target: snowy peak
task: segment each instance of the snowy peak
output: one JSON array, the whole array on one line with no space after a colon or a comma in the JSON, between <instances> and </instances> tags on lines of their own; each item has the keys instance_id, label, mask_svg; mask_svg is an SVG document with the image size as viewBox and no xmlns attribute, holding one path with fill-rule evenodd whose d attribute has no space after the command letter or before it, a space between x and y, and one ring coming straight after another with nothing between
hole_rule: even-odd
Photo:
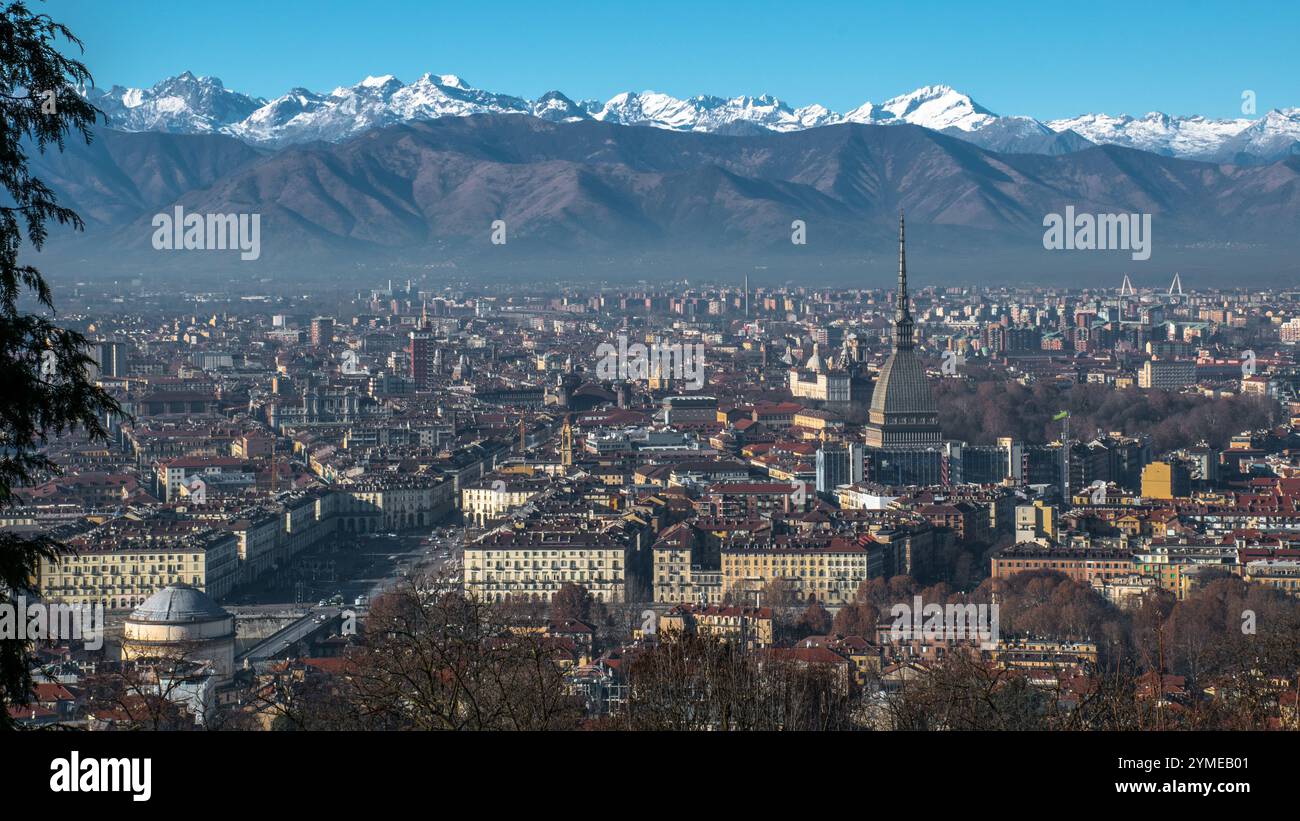
<instances>
[{"instance_id":1,"label":"snowy peak","mask_svg":"<svg viewBox=\"0 0 1300 821\"><path fill-rule=\"evenodd\" d=\"M201 77L187 71L180 75L159 82L149 89L114 87L106 90L91 87L86 93L87 99L108 115L110 127L130 131L160 131L176 133L209 133L244 119L264 104L263 100L227 90L220 79L209 77Z\"/></svg>"},{"instance_id":2,"label":"snowy peak","mask_svg":"<svg viewBox=\"0 0 1300 821\"><path fill-rule=\"evenodd\" d=\"M653 91L648 90L641 92L623 92L612 97L593 118L597 120L625 125L645 125L676 130L692 130L703 114L703 107L698 104L710 98L700 97L689 100L683 100Z\"/></svg>"},{"instance_id":3,"label":"snowy peak","mask_svg":"<svg viewBox=\"0 0 1300 821\"><path fill-rule=\"evenodd\" d=\"M729 98L701 94L684 100L653 91L619 93L593 115L597 120L625 125L643 125L685 131L744 133L742 126L760 130L784 132L826 125L839 121L838 115L817 104L795 109L772 95L745 95Z\"/></svg>"},{"instance_id":4,"label":"snowy peak","mask_svg":"<svg viewBox=\"0 0 1300 821\"><path fill-rule=\"evenodd\" d=\"M552 90L546 93L531 103L530 112L534 117L552 122L575 122L591 118L589 107L599 104L592 102L582 104L576 103L561 92Z\"/></svg>"},{"instance_id":5,"label":"snowy peak","mask_svg":"<svg viewBox=\"0 0 1300 821\"><path fill-rule=\"evenodd\" d=\"M1221 153L1227 142L1252 125L1252 121L1247 119L1216 120L1200 116L1173 116L1159 112L1151 112L1140 118L1125 115L1089 114L1067 119L1050 121L1047 125L1057 131L1072 130L1095 143L1120 145L1169 156L1199 159L1213 159Z\"/></svg>"},{"instance_id":6,"label":"snowy peak","mask_svg":"<svg viewBox=\"0 0 1300 821\"><path fill-rule=\"evenodd\" d=\"M416 120L484 113L533 113L532 104L520 98L476 89L456 75L426 73L408 85L393 75L368 76L353 86L336 88L327 96L297 89L250 114L244 121L232 124L224 130L232 135L255 142L294 143L312 140L338 141L375 127Z\"/></svg>"},{"instance_id":7,"label":"snowy peak","mask_svg":"<svg viewBox=\"0 0 1300 821\"><path fill-rule=\"evenodd\" d=\"M918 125L1003 153L1059 153L1078 150L1094 144L1115 144L1177 157L1236 163L1261 163L1300 153L1300 108L1274 109L1258 119L1216 119L1151 112L1141 117L1088 114L1044 123L1027 116L999 116L949 85L928 85L879 103L868 101L842 115L816 103L796 108L769 94L726 97L707 95L680 98L652 90L620 93L605 101L576 101L555 89L534 100L478 89L458 75L427 73L408 84L391 74L372 75L351 86L342 86L325 95L300 87L270 101L227 90L219 79L186 72L148 88L91 89L86 96L109 115L111 127L129 131L222 132L253 143L289 144L315 140L339 141L376 127L417 120L490 113L528 115L552 122L577 122L590 119L615 124L734 135L795 131L842 123Z\"/></svg>"},{"instance_id":8,"label":"snowy peak","mask_svg":"<svg viewBox=\"0 0 1300 821\"><path fill-rule=\"evenodd\" d=\"M925 86L910 93L893 98L880 106L881 110L902 121L936 130L956 128L962 131L974 131L987 125L997 118L992 112L979 105L967 95L945 85Z\"/></svg>"},{"instance_id":9,"label":"snowy peak","mask_svg":"<svg viewBox=\"0 0 1300 821\"><path fill-rule=\"evenodd\" d=\"M275 142L287 131L307 122L311 114L326 107L330 98L302 88L295 88L285 95L269 102L253 112L241 122L228 125L225 130L233 135L252 142Z\"/></svg>"},{"instance_id":10,"label":"snowy peak","mask_svg":"<svg viewBox=\"0 0 1300 821\"><path fill-rule=\"evenodd\" d=\"M1226 142L1220 152L1227 159L1239 161L1249 157L1275 157L1294 156L1300 154L1300 108L1290 108L1272 110Z\"/></svg>"}]
</instances>

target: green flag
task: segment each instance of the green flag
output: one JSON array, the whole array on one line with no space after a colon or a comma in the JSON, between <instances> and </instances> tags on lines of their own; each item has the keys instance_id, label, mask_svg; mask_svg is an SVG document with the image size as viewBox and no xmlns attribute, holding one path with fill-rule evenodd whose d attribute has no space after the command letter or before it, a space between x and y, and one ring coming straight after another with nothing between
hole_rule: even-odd
<instances>
[{"instance_id":1,"label":"green flag","mask_svg":"<svg viewBox=\"0 0 1300 821\"><path fill-rule=\"evenodd\" d=\"M1070 416L1068 410L1062 410L1052 417L1052 421L1060 421Z\"/></svg>"}]
</instances>

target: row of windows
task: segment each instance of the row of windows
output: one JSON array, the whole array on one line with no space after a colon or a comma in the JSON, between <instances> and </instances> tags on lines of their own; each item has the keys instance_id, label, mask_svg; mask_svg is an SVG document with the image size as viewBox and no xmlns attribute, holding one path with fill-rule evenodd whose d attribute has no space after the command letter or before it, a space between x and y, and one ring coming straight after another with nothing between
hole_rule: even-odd
<instances>
[{"instance_id":1,"label":"row of windows","mask_svg":"<svg viewBox=\"0 0 1300 821\"><path fill-rule=\"evenodd\" d=\"M504 581L502 582L517 581L526 584L534 582L543 583L558 579L565 581L571 581L588 583L622 583L622 579L619 575L607 577L601 574L575 573L558 572L537 574L513 573L506 572L501 574L489 573L481 577L478 573L472 573L470 579L471 583Z\"/></svg>"},{"instance_id":2,"label":"row of windows","mask_svg":"<svg viewBox=\"0 0 1300 821\"><path fill-rule=\"evenodd\" d=\"M62 557L58 560L60 564L91 564L112 563L120 561L120 556L113 554L100 555L72 556ZM140 554L136 557L138 561L198 561L203 554Z\"/></svg>"},{"instance_id":3,"label":"row of windows","mask_svg":"<svg viewBox=\"0 0 1300 821\"><path fill-rule=\"evenodd\" d=\"M622 566L619 560L596 559L590 559L580 562L576 560L568 560L567 564L562 560L550 560L549 565L546 559L539 560L535 559L530 562L526 560L517 560L512 563L508 561L502 561L478 563L471 563L471 569L512 569L522 569L569 568L573 569L593 567L606 567L607 561L613 569L618 569Z\"/></svg>"},{"instance_id":4,"label":"row of windows","mask_svg":"<svg viewBox=\"0 0 1300 821\"><path fill-rule=\"evenodd\" d=\"M136 565L131 566L95 567L73 567L64 569L61 573L57 571L48 575L55 576L64 575L76 577L85 576L112 576L145 574L154 575L161 573L175 573L184 571L188 564L178 564L140 566ZM198 570L199 562L193 562L194 568Z\"/></svg>"},{"instance_id":5,"label":"row of windows","mask_svg":"<svg viewBox=\"0 0 1300 821\"><path fill-rule=\"evenodd\" d=\"M862 568L867 567L867 561L865 557L858 559L813 559L801 558L797 560L787 557L766 557L746 560L738 559L729 559L724 557L723 566L737 568L767 566L792 566L796 564L801 567Z\"/></svg>"},{"instance_id":6,"label":"row of windows","mask_svg":"<svg viewBox=\"0 0 1300 821\"><path fill-rule=\"evenodd\" d=\"M489 557L501 560L540 558L544 559L551 558L561 559L580 558L599 558L608 559L615 556L620 556L625 552L621 549L571 550L549 549L536 549L534 550L505 550L499 551L477 550L466 550L466 559L471 562L489 560Z\"/></svg>"},{"instance_id":7,"label":"row of windows","mask_svg":"<svg viewBox=\"0 0 1300 821\"><path fill-rule=\"evenodd\" d=\"M1126 562L1099 562L1085 561L1079 562L1043 560L1037 561L1017 561L997 560L1000 567L1028 568L1107 569L1114 569L1133 570L1133 564Z\"/></svg>"}]
</instances>

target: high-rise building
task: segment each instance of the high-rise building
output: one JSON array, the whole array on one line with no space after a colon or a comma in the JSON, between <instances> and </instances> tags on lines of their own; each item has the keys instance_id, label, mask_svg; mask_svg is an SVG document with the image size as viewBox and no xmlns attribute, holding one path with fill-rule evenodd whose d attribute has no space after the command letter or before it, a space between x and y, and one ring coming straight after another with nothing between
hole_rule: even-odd
<instances>
[{"instance_id":1,"label":"high-rise building","mask_svg":"<svg viewBox=\"0 0 1300 821\"><path fill-rule=\"evenodd\" d=\"M129 346L126 342L111 340L105 340L98 343L94 352L100 377L122 378L127 376Z\"/></svg>"},{"instance_id":2,"label":"high-rise building","mask_svg":"<svg viewBox=\"0 0 1300 821\"><path fill-rule=\"evenodd\" d=\"M325 316L312 318L310 325L310 337L312 346L318 346L327 345L333 341L334 329L334 318Z\"/></svg>"},{"instance_id":3,"label":"high-rise building","mask_svg":"<svg viewBox=\"0 0 1300 821\"><path fill-rule=\"evenodd\" d=\"M416 391L427 391L432 389L434 380L438 372L438 352L434 335L426 331L412 331L409 335L408 347L410 375Z\"/></svg>"},{"instance_id":4,"label":"high-rise building","mask_svg":"<svg viewBox=\"0 0 1300 821\"><path fill-rule=\"evenodd\" d=\"M1153 359L1145 361L1139 373L1139 387L1146 389L1178 390L1196 382L1195 362L1182 361L1163 359Z\"/></svg>"},{"instance_id":5,"label":"high-rise building","mask_svg":"<svg viewBox=\"0 0 1300 821\"><path fill-rule=\"evenodd\" d=\"M816 451L816 489L819 494L833 495L837 486L861 482L864 477L864 455L862 446L854 442L846 443L827 443Z\"/></svg>"}]
</instances>

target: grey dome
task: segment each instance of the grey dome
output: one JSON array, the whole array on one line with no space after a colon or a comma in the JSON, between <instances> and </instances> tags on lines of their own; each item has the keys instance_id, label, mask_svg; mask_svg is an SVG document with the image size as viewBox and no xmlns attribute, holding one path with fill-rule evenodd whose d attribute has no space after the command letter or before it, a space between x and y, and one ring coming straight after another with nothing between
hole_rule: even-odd
<instances>
[{"instance_id":1,"label":"grey dome","mask_svg":"<svg viewBox=\"0 0 1300 821\"><path fill-rule=\"evenodd\" d=\"M230 618L230 614L218 605L205 592L188 585L181 584L168 586L148 597L131 615L129 620L136 622L163 623L187 623L211 621Z\"/></svg>"},{"instance_id":2,"label":"grey dome","mask_svg":"<svg viewBox=\"0 0 1300 821\"><path fill-rule=\"evenodd\" d=\"M892 352L882 369L874 389L870 410L877 413L890 414L937 414L937 408L924 367L914 352L906 349Z\"/></svg>"}]
</instances>

